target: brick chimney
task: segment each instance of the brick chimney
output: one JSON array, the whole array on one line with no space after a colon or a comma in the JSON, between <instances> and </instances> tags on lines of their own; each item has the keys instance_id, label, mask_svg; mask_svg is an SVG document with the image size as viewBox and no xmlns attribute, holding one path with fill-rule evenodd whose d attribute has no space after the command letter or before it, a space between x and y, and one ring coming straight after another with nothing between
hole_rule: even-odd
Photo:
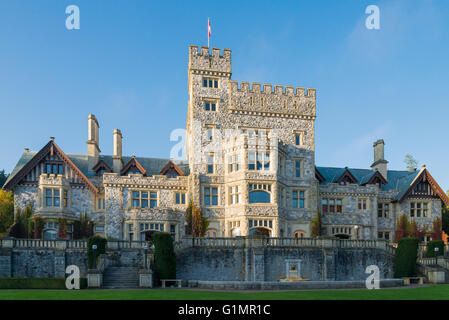
<instances>
[{"instance_id":1,"label":"brick chimney","mask_svg":"<svg viewBox=\"0 0 449 320\"><path fill-rule=\"evenodd\" d=\"M388 162L384 158L384 143L383 139L382 139L375 141L373 145L374 151L374 161L371 167L374 170L378 170L386 180L388 180L387 173L387 166Z\"/></svg>"}]
</instances>

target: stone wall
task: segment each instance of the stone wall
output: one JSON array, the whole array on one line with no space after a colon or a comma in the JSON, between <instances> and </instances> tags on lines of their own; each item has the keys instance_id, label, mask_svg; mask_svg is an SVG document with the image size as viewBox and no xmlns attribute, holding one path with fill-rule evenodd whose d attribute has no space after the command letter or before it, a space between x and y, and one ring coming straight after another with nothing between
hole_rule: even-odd
<instances>
[{"instance_id":1,"label":"stone wall","mask_svg":"<svg viewBox=\"0 0 449 320\"><path fill-rule=\"evenodd\" d=\"M235 249L223 248L189 248L177 251L177 278L185 280L237 281L276 281L286 278L286 259L301 259L301 277L308 280L365 280L368 275L364 272L369 265L377 265L380 269L381 279L393 278L393 257L380 249L332 249L310 248L239 248Z\"/></svg>"}]
</instances>

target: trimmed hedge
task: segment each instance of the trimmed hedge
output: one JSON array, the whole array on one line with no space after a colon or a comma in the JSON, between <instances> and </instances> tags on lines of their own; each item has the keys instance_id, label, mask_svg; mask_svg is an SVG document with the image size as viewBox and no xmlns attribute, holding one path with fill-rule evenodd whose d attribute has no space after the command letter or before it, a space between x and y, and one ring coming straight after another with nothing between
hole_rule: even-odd
<instances>
[{"instance_id":1,"label":"trimmed hedge","mask_svg":"<svg viewBox=\"0 0 449 320\"><path fill-rule=\"evenodd\" d=\"M0 289L66 289L65 283L66 279L64 278L0 278ZM87 278L80 278L80 289L84 289L87 288Z\"/></svg>"},{"instance_id":2,"label":"trimmed hedge","mask_svg":"<svg viewBox=\"0 0 449 320\"><path fill-rule=\"evenodd\" d=\"M416 272L416 264L418 249L418 238L405 237L407 238L402 238L398 241L398 245L395 256L394 273L394 278L410 277L415 276Z\"/></svg>"},{"instance_id":3,"label":"trimmed hedge","mask_svg":"<svg viewBox=\"0 0 449 320\"><path fill-rule=\"evenodd\" d=\"M152 236L152 240L154 244L155 248L154 259L154 266L156 278L159 280L162 279L176 279L176 261L173 244L173 240L170 234L165 232L155 232Z\"/></svg>"},{"instance_id":4,"label":"trimmed hedge","mask_svg":"<svg viewBox=\"0 0 449 320\"><path fill-rule=\"evenodd\" d=\"M89 238L88 239L87 244L88 248L87 252L88 258L88 268L91 269L94 267L94 253L92 247L92 245L96 244L97 245L97 249L95 251L95 260L98 260L100 254L104 254L106 252L106 248L107 240L104 238L97 236L93 236Z\"/></svg>"},{"instance_id":5,"label":"trimmed hedge","mask_svg":"<svg viewBox=\"0 0 449 320\"><path fill-rule=\"evenodd\" d=\"M443 255L444 253L444 241L440 240L434 240L427 243L427 245L426 258L430 258L435 257L435 253L434 249L437 247L439 248L438 255L439 256Z\"/></svg>"}]
</instances>

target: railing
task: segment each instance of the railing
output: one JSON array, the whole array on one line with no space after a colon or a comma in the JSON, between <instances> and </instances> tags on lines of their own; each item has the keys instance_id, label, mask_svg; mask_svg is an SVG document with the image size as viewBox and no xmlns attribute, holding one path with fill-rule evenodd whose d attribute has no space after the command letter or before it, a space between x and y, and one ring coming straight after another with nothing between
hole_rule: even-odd
<instances>
[{"instance_id":1,"label":"railing","mask_svg":"<svg viewBox=\"0 0 449 320\"><path fill-rule=\"evenodd\" d=\"M63 249L67 248L74 249L83 249L87 248L87 242L83 240L51 240L29 239L0 239L0 248L56 248Z\"/></svg>"},{"instance_id":2,"label":"railing","mask_svg":"<svg viewBox=\"0 0 449 320\"><path fill-rule=\"evenodd\" d=\"M344 248L353 249L374 248L384 250L393 255L396 249L388 242L384 240L342 240L338 239L300 238L253 238L247 237L225 238L191 238L187 237L176 243L177 248L199 247L206 248L233 248L256 247L281 247L304 248Z\"/></svg>"}]
</instances>

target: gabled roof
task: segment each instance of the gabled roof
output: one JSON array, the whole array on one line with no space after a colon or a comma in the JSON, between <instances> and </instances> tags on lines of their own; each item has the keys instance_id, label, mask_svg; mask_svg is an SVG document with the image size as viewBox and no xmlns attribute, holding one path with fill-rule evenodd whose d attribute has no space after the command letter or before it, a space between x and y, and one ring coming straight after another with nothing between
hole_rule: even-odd
<instances>
[{"instance_id":1,"label":"gabled roof","mask_svg":"<svg viewBox=\"0 0 449 320\"><path fill-rule=\"evenodd\" d=\"M98 170L104 169L105 170L110 173L114 171L111 168L104 160L100 159L96 165L92 168L93 171L98 172Z\"/></svg>"},{"instance_id":2,"label":"gabled roof","mask_svg":"<svg viewBox=\"0 0 449 320\"><path fill-rule=\"evenodd\" d=\"M433 190L440 198L444 203L447 207L449 204L449 199L448 197L431 175L429 171L427 170L425 166L423 166L411 183L409 187L405 190L402 191L398 196L398 200L401 201L408 196L419 182L423 181L428 182L431 187Z\"/></svg>"},{"instance_id":3,"label":"gabled roof","mask_svg":"<svg viewBox=\"0 0 449 320\"><path fill-rule=\"evenodd\" d=\"M38 164L49 154L56 153L61 159L64 163L77 173L85 185L94 193L98 193L98 190L86 176L75 164L58 146L53 140L50 140L39 152L35 153L25 152L21 158L10 176L3 187L5 189L11 189L15 186Z\"/></svg>"},{"instance_id":4,"label":"gabled roof","mask_svg":"<svg viewBox=\"0 0 449 320\"><path fill-rule=\"evenodd\" d=\"M352 183L358 183L358 181L354 176L348 169L346 166L345 170L340 177L339 176L335 182L338 183L342 182L346 180L348 180Z\"/></svg>"},{"instance_id":5,"label":"gabled roof","mask_svg":"<svg viewBox=\"0 0 449 320\"><path fill-rule=\"evenodd\" d=\"M120 173L122 175L126 174L132 167L136 167L144 176L146 175L146 171L142 166L137 160L135 157L132 157L130 161L123 167Z\"/></svg>"},{"instance_id":6,"label":"gabled roof","mask_svg":"<svg viewBox=\"0 0 449 320\"><path fill-rule=\"evenodd\" d=\"M164 167L160 172L161 175L164 175L171 169L175 170L180 176L184 176L184 172L180 169L178 165L171 160L164 166Z\"/></svg>"},{"instance_id":7,"label":"gabled roof","mask_svg":"<svg viewBox=\"0 0 449 320\"><path fill-rule=\"evenodd\" d=\"M319 174L324 180L319 179L321 185L325 185L329 183L336 183L341 176L348 170L357 180L359 185L365 185L373 182L377 177L383 182L382 191L396 190L398 193L393 200L398 201L402 201L411 191L418 182L421 181L420 177L424 175L434 191L446 205L449 205L449 199L441 188L433 178L424 166L420 171L408 171L388 170L387 175L387 179L385 179L379 171L374 171L370 169L342 168L327 167L316 167L316 175Z\"/></svg>"}]
</instances>

